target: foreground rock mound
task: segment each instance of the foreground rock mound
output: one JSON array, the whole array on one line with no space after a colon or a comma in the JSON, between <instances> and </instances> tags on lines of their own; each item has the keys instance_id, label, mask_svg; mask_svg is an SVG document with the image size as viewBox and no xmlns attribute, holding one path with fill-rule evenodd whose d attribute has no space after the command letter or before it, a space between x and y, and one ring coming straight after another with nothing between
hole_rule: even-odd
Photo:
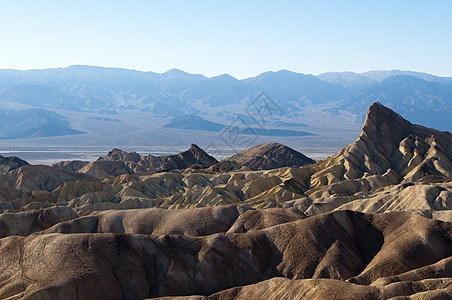
<instances>
[{"instance_id":1,"label":"foreground rock mound","mask_svg":"<svg viewBox=\"0 0 452 300\"><path fill-rule=\"evenodd\" d=\"M334 287L340 288L335 297L344 299L350 295L349 286L360 295L390 296L408 296L420 293L435 295L449 289L451 280L452 230L451 223L430 220L416 214L404 212L370 215L347 211L341 211L311 217L260 229L256 228L242 233L219 233L203 236L196 236L196 231L190 231L190 235L174 234L171 228L160 227L159 235L91 233L77 234L36 234L25 237L13 236L0 240L0 298L13 297L31 299L65 298L70 299L142 299L160 296L179 296L220 293L224 299L232 299L234 295L263 293L262 288L269 287L275 300L278 291L284 295L308 295L313 292L317 297L331 295ZM316 282L326 281L322 286L332 283L328 291L317 291ZM279 287L272 281L265 281L275 277L282 277L296 281L281 281ZM260 287L244 287L222 292L229 288L262 282ZM216 226L215 216L211 225ZM297 291L289 289L298 286Z\"/></svg>"},{"instance_id":2,"label":"foreground rock mound","mask_svg":"<svg viewBox=\"0 0 452 300\"><path fill-rule=\"evenodd\" d=\"M229 161L235 162L243 166L246 166L253 170L265 170L286 167L300 167L309 164L315 163L315 161L307 157L301 153L287 146L277 143L266 143L261 145L254 147L236 154L227 159Z\"/></svg>"},{"instance_id":3,"label":"foreground rock mound","mask_svg":"<svg viewBox=\"0 0 452 300\"><path fill-rule=\"evenodd\" d=\"M413 281L396 282L392 284L382 285L365 286L332 279L315 279L293 280L282 278L274 278L256 284L238 287L219 292L207 297L201 296L185 297L163 297L158 299L180 299L203 300L215 299L216 300L227 300L231 299L240 300L244 300L265 299L269 300L290 299L313 299L317 300L330 299L420 299L452 299L451 279L441 278L428 279Z\"/></svg>"}]
</instances>

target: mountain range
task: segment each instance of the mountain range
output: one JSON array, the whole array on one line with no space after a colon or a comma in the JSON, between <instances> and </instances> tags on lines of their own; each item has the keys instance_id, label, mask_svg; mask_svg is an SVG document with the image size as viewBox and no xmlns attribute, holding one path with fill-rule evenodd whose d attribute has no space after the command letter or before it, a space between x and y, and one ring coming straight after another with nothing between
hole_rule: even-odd
<instances>
[{"instance_id":1,"label":"mountain range","mask_svg":"<svg viewBox=\"0 0 452 300\"><path fill-rule=\"evenodd\" d=\"M79 134L84 132L92 140L109 130L118 135L130 136L134 132L145 132L150 139L158 132L173 132L176 128L182 136L186 130L207 131L196 135L211 139L209 132L218 132L229 126L242 126L247 134L278 137L316 134L327 137L347 135L347 140L353 136L344 127L349 126L357 131L364 118L367 107L377 101L400 112L410 121L443 130L452 131L452 78L410 71L372 71L364 73L339 72L325 73L317 76L301 74L289 71L267 72L254 77L239 80L226 74L208 78L199 74L191 74L175 69L161 74L124 69L83 66L79 65L65 68L20 71L14 70L0 70L0 103L4 110L0 111L2 115L15 115L0 126L0 139L11 139L63 135L73 135L76 143L86 143L87 138ZM26 122L30 113L33 108L34 122ZM122 122L124 126L112 127L111 121ZM131 122L132 116L139 116L141 123ZM11 128L17 117L25 120ZM340 134L331 135L331 128L335 128ZM347 115L346 126L342 122ZM330 120L325 124L325 116Z\"/></svg>"}]
</instances>

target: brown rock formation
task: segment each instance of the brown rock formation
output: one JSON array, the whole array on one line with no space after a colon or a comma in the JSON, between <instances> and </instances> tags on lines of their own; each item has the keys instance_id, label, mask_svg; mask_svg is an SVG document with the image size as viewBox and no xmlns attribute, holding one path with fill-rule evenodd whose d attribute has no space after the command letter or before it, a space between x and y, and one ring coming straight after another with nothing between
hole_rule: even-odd
<instances>
[{"instance_id":1,"label":"brown rock formation","mask_svg":"<svg viewBox=\"0 0 452 300\"><path fill-rule=\"evenodd\" d=\"M0 175L6 174L8 172L15 169L19 168L23 166L29 165L28 162L16 157L4 157L0 155Z\"/></svg>"},{"instance_id":2,"label":"brown rock formation","mask_svg":"<svg viewBox=\"0 0 452 300\"><path fill-rule=\"evenodd\" d=\"M25 236L46 229L62 222L77 218L78 217L74 210L68 207L54 207L45 209L16 213L4 213L0 214L0 238L15 235Z\"/></svg>"},{"instance_id":3,"label":"brown rock formation","mask_svg":"<svg viewBox=\"0 0 452 300\"><path fill-rule=\"evenodd\" d=\"M159 235L90 233L86 234L47 234L24 237L14 236L0 240L0 297L44 298L95 299L142 299L156 296L210 294L218 292L226 299L232 299L235 294L253 293L253 287L245 287L223 292L227 288L262 282L258 290L269 284L274 295L302 295L308 291L318 297L332 295L333 287L339 288L337 298L345 298L351 294L346 289L348 285L360 295L373 295L383 299L385 295L408 296L426 292L435 295L450 288L450 258L452 251L451 223L430 220L416 214L404 212L370 215L347 211L340 211L316 216L244 233L219 233L200 237L167 233ZM317 291L314 285L320 278L330 279L321 286L333 283L332 287L324 291ZM294 282L284 282L278 287L266 280L275 277L281 277L298 280ZM390 286L404 280L410 281L395 288ZM302 286L296 292L288 287ZM317 281L297 281L300 279L313 279Z\"/></svg>"},{"instance_id":4,"label":"brown rock formation","mask_svg":"<svg viewBox=\"0 0 452 300\"><path fill-rule=\"evenodd\" d=\"M50 165L50 166L63 171L68 172L77 172L89 163L90 162L84 161L74 160L76 161L62 161L58 163Z\"/></svg>"},{"instance_id":5,"label":"brown rock formation","mask_svg":"<svg viewBox=\"0 0 452 300\"><path fill-rule=\"evenodd\" d=\"M185 169L196 166L199 166L203 168L212 166L218 162L216 159L209 155L196 145L192 144L190 149L175 155L162 156L142 155L135 152L128 152L122 151L116 148L109 152L106 157L101 157L96 161L92 162L72 161L61 162L53 165L52 166L60 170L74 172L84 173L100 179L110 178L114 178L119 175L127 174L144 173L152 174L152 173L177 169Z\"/></svg>"},{"instance_id":6,"label":"brown rock formation","mask_svg":"<svg viewBox=\"0 0 452 300\"><path fill-rule=\"evenodd\" d=\"M48 166L40 165L27 165L11 171L0 176L0 190L7 191L9 195L20 196L30 196L32 191L52 191L60 185L68 181L80 180L89 176L82 174L65 172ZM0 201L12 201L16 198L2 198L0 192Z\"/></svg>"},{"instance_id":7,"label":"brown rock formation","mask_svg":"<svg viewBox=\"0 0 452 300\"><path fill-rule=\"evenodd\" d=\"M315 163L315 161L307 157L301 153L287 146L277 143L264 143L266 144L259 145L243 151L234 155L227 159L228 161L232 161L244 166L246 166L253 170L265 170L286 167L300 167L306 165Z\"/></svg>"}]
</instances>

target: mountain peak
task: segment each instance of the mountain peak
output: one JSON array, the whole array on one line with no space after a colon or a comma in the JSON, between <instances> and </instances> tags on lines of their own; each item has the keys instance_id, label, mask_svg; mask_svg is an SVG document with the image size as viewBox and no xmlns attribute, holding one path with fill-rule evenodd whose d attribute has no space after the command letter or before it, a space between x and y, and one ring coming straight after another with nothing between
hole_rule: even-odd
<instances>
[{"instance_id":1,"label":"mountain peak","mask_svg":"<svg viewBox=\"0 0 452 300\"><path fill-rule=\"evenodd\" d=\"M384 137L391 140L400 140L400 138L406 136L412 129L412 124L403 118L398 114L389 108L385 106L378 102L374 102L369 108L367 112L366 117L360 137L367 137L373 140L377 140L377 137Z\"/></svg>"},{"instance_id":2,"label":"mountain peak","mask_svg":"<svg viewBox=\"0 0 452 300\"><path fill-rule=\"evenodd\" d=\"M161 74L162 76L170 78L178 78L190 76L191 74L188 73L179 69L173 68Z\"/></svg>"},{"instance_id":3,"label":"mountain peak","mask_svg":"<svg viewBox=\"0 0 452 300\"><path fill-rule=\"evenodd\" d=\"M229 161L233 161L254 170L260 170L273 169L283 167L298 167L314 163L315 161L295 150L287 146L277 143L269 142L250 148L234 155L227 159Z\"/></svg>"},{"instance_id":4,"label":"mountain peak","mask_svg":"<svg viewBox=\"0 0 452 300\"><path fill-rule=\"evenodd\" d=\"M362 177L366 173L372 175L382 175L390 170L395 171L398 175L394 177L394 183L403 180L407 182L415 181L427 175L434 175L450 177L451 173L446 170L450 167L442 167L447 165L451 166L452 156L452 134L448 132L441 132L434 129L412 124L390 109L380 103L376 102L369 107L364 125L361 133L357 140L331 158L337 162L332 163L330 158L329 165L340 165L343 161L347 161L347 166L342 175L348 179L354 179ZM437 161L442 161L439 165Z\"/></svg>"},{"instance_id":5,"label":"mountain peak","mask_svg":"<svg viewBox=\"0 0 452 300\"><path fill-rule=\"evenodd\" d=\"M200 165L209 166L214 164L218 162L215 158L206 153L205 151L195 144L191 144L191 145L190 149L186 151L181 153L183 157L185 155L186 156L190 153L193 157L195 163Z\"/></svg>"}]
</instances>

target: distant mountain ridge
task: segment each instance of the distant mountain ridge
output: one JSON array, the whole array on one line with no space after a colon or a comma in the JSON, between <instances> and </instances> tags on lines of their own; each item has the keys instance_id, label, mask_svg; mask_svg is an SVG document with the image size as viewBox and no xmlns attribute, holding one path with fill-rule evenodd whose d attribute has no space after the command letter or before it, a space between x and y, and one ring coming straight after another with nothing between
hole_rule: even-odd
<instances>
[{"instance_id":1,"label":"distant mountain ridge","mask_svg":"<svg viewBox=\"0 0 452 300\"><path fill-rule=\"evenodd\" d=\"M221 75L210 78L197 74L191 74L175 69L169 71L162 74L115 68L108 68L88 66L71 66L66 68L21 71L11 70L0 70L0 90L7 90L19 86L41 85L56 89L68 94L72 97L78 97L86 101L96 99L108 107L108 98L115 98L114 105L118 106L122 101L137 100L150 96L156 102L169 97L176 97L180 103L189 104L207 102L213 105L222 105L239 101L255 93L269 88L269 81L276 87L271 89L272 97L283 102L297 101L304 96L308 97L312 102L337 100L346 95L346 90L340 86L324 82L314 76L295 73L290 71L268 72L252 78L240 80L226 74ZM8 96L2 96L0 100L8 100ZM293 88L298 89L292 92Z\"/></svg>"},{"instance_id":2,"label":"distant mountain ridge","mask_svg":"<svg viewBox=\"0 0 452 300\"><path fill-rule=\"evenodd\" d=\"M159 128L167 128L218 131L222 124L226 125L237 116L254 119L248 116L250 106L258 113L269 107L267 124L247 124L260 136L303 136L298 129L284 124L305 124L305 111L307 107L321 107L323 112L337 116L345 113L356 115L358 125L364 118L367 107L373 102L377 101L400 112L412 122L452 132L452 81L452 77L442 77L420 72L392 70L388 71L371 71L363 73L343 72L330 72L315 76L288 71L266 72L254 77L239 80L227 74L209 78L200 74L192 74L176 69L162 73L146 72L116 68L108 68L78 65L65 68L20 71L14 70L0 70L0 104L4 103L13 110L39 108L53 113L64 114L68 123L51 128L47 125L30 133L29 126L19 122L16 132L9 127L0 125L0 138L23 138L35 136L50 136L72 134L89 131L90 127L83 127L87 120L99 120L96 124L106 130L112 126L104 115L117 115L119 121L123 114L143 113L154 119L164 118ZM198 120L171 120L167 119L192 114ZM255 102L264 91L269 98L263 102ZM305 132L311 134L309 126L323 126L312 120ZM207 119L216 121L208 126ZM320 114L310 116L321 118Z\"/></svg>"},{"instance_id":3,"label":"distant mountain ridge","mask_svg":"<svg viewBox=\"0 0 452 300\"><path fill-rule=\"evenodd\" d=\"M372 103L377 101L393 109L398 111L410 120L416 120L416 122L422 124L442 130L452 130L452 85L446 85L433 81L429 82L414 76L408 75L396 75L398 76L389 77L365 89L359 93L342 101L336 108L354 113L364 118L364 113L366 109Z\"/></svg>"}]
</instances>

